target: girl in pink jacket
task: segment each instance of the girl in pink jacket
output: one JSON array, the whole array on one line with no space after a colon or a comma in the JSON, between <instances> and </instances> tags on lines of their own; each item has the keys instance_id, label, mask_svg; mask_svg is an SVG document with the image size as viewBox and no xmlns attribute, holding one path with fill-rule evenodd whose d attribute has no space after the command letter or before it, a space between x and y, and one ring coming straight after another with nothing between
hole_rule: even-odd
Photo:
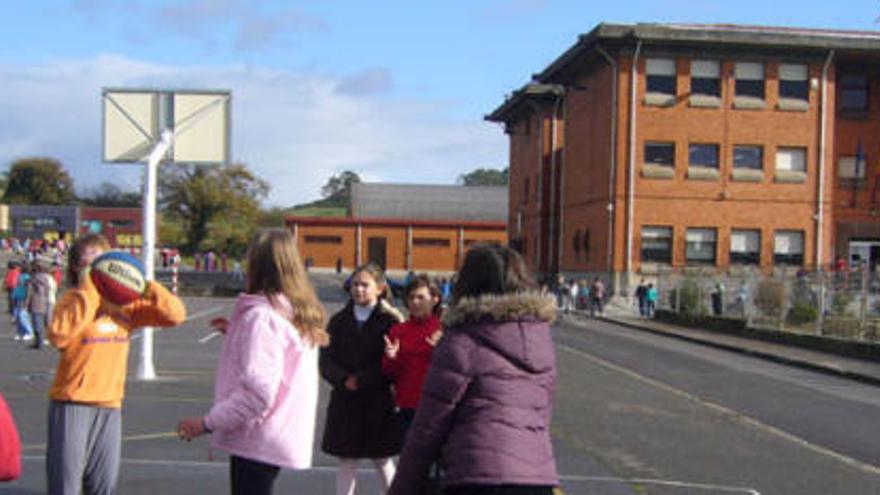
<instances>
[{"instance_id":1,"label":"girl in pink jacket","mask_svg":"<svg viewBox=\"0 0 880 495\"><path fill-rule=\"evenodd\" d=\"M207 415L182 419L177 427L180 437L188 441L205 433L212 433L212 446L230 453L231 494L270 494L281 467L303 469L311 466L318 391L318 348L329 341L324 326L325 314L306 274L291 234L286 230L272 229L260 232L249 247L246 293L239 296L231 318L215 320L215 326L226 334L216 374L214 403Z\"/></svg>"}]
</instances>

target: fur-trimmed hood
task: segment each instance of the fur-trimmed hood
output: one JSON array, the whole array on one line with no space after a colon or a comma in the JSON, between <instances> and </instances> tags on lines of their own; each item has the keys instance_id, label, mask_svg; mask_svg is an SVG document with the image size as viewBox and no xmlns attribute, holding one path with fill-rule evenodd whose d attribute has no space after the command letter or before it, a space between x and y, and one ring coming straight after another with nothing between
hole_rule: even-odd
<instances>
[{"instance_id":1,"label":"fur-trimmed hood","mask_svg":"<svg viewBox=\"0 0 880 495\"><path fill-rule=\"evenodd\" d=\"M499 353L516 366L530 372L544 372L553 367L555 360L552 341L550 335L550 324L556 317L556 303L554 297L531 291L520 293L497 295L488 295L477 298L464 298L448 309L443 318L444 328L469 334L475 339Z\"/></svg>"}]
</instances>

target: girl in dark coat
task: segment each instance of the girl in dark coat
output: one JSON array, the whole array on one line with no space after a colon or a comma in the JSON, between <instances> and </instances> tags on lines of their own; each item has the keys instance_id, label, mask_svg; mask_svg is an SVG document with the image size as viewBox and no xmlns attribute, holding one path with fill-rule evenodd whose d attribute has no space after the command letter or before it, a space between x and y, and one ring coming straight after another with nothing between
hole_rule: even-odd
<instances>
[{"instance_id":1,"label":"girl in dark coat","mask_svg":"<svg viewBox=\"0 0 880 495\"><path fill-rule=\"evenodd\" d=\"M401 444L400 432L395 419L390 381L382 372L381 363L385 345L385 338L390 328L404 319L382 296L387 290L383 271L377 264L369 263L356 269L351 278L351 301L331 318L328 327L330 345L322 349L320 355L320 369L322 377L333 387L328 408L322 446L323 451L340 459L336 480L336 495L350 495L354 493L357 466L360 459L373 459L386 491L394 475L394 465L391 457L399 452Z\"/></svg>"},{"instance_id":2,"label":"girl in dark coat","mask_svg":"<svg viewBox=\"0 0 880 495\"><path fill-rule=\"evenodd\" d=\"M406 495L424 493L431 465L437 461L441 469L445 495L551 495L558 481L550 434L550 422L556 375L555 354L549 327L557 311L554 299L538 292L519 254L507 248L498 246L477 246L469 251L461 268L452 303L443 319L444 335L434 353L414 420L400 458L400 466L388 495Z\"/></svg>"}]
</instances>

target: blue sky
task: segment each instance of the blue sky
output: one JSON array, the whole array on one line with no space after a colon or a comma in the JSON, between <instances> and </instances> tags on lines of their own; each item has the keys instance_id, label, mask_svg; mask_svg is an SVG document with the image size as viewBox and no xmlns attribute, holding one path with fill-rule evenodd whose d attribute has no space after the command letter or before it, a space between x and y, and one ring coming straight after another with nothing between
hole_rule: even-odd
<instances>
[{"instance_id":1,"label":"blue sky","mask_svg":"<svg viewBox=\"0 0 880 495\"><path fill-rule=\"evenodd\" d=\"M852 0L838 6L822 1L729 1L641 0L618 2L507 0L420 2L389 1L91 0L5 1L0 4L0 92L0 164L4 168L16 158L37 155L57 157L68 167L80 190L109 179L128 188L140 187L140 167L133 165L105 165L100 162L100 91L103 86L231 88L233 95L233 155L274 185L268 204L287 206L318 198L320 187L332 173L347 169L355 170L367 180L398 182L453 183L457 176L478 167L506 167L508 142L500 128L481 119L501 102L506 93L521 86L599 22L676 22L753 24L867 30L879 30L880 2Z\"/></svg>"}]
</instances>

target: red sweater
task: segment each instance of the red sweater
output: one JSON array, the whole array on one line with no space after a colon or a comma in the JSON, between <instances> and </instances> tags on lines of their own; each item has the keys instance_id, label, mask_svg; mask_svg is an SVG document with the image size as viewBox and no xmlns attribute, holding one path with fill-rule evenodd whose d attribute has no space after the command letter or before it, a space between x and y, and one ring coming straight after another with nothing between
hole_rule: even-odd
<instances>
[{"instance_id":1,"label":"red sweater","mask_svg":"<svg viewBox=\"0 0 880 495\"><path fill-rule=\"evenodd\" d=\"M400 346L396 359L389 359L387 355L383 355L382 368L385 374L391 378L394 383L396 391L396 405L401 408L416 408L420 399L422 385L428 370L434 347L427 342L427 338L440 328L440 320L435 316L430 316L424 319L411 318L392 327L389 332L389 338L399 340Z\"/></svg>"}]
</instances>

